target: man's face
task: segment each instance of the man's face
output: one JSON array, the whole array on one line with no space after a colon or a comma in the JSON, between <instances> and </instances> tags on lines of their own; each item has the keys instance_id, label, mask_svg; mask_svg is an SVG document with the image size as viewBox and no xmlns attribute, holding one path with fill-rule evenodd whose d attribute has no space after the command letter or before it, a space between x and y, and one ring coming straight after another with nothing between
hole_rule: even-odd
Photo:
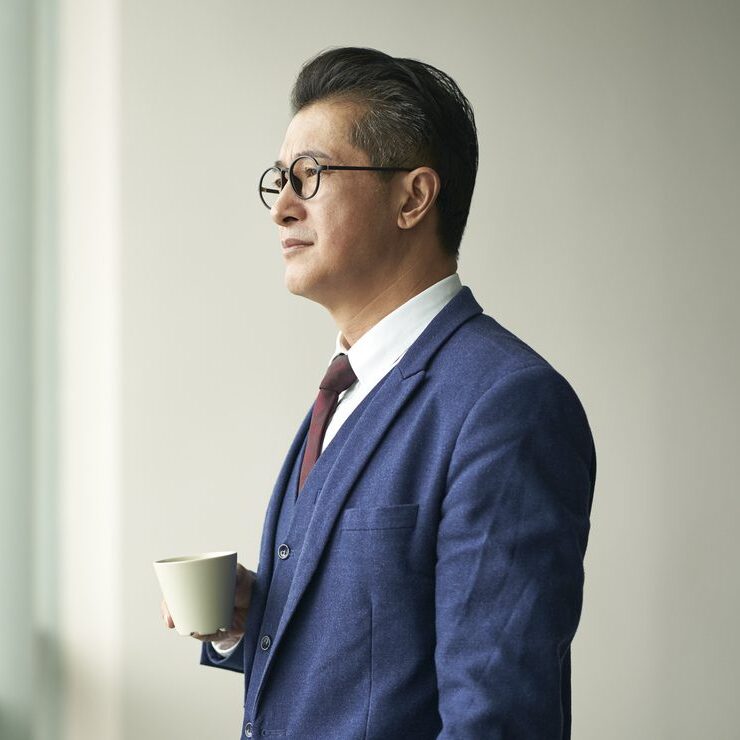
<instances>
[{"instance_id":1,"label":"man's face","mask_svg":"<svg viewBox=\"0 0 740 740\"><path fill-rule=\"evenodd\" d=\"M393 276L401 258L392 183L383 183L373 171L332 171L321 171L319 191L312 199L302 201L287 183L270 213L279 228L285 266L285 283L290 292L316 301L330 310L347 310L373 298ZM319 102L302 109L292 120L286 132L279 160L286 168L299 154L310 153L322 164L371 166L368 155L349 144L349 129L359 112L358 108L350 104ZM285 246L291 238L307 242L306 246Z\"/></svg>"}]
</instances>

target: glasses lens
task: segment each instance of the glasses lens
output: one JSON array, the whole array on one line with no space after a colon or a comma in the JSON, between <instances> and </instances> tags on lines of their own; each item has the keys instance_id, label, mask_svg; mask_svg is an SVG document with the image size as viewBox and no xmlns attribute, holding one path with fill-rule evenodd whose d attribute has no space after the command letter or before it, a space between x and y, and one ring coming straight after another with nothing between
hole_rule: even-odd
<instances>
[{"instance_id":1,"label":"glasses lens","mask_svg":"<svg viewBox=\"0 0 740 740\"><path fill-rule=\"evenodd\" d=\"M306 199L313 197L316 193L319 183L319 177L318 162L312 157L306 155L295 160L290 170L290 177L293 188L299 197Z\"/></svg>"},{"instance_id":2,"label":"glasses lens","mask_svg":"<svg viewBox=\"0 0 740 740\"><path fill-rule=\"evenodd\" d=\"M271 209L276 202L283 186L282 177L282 173L278 168L274 167L267 170L263 175L260 182L259 191L262 201L266 207Z\"/></svg>"}]
</instances>

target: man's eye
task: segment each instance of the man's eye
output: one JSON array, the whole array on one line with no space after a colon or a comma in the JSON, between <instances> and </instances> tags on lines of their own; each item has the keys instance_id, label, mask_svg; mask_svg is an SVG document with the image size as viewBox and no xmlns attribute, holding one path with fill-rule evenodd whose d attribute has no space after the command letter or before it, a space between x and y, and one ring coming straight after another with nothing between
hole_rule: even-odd
<instances>
[{"instance_id":1,"label":"man's eye","mask_svg":"<svg viewBox=\"0 0 740 740\"><path fill-rule=\"evenodd\" d=\"M308 167L304 169L304 173L307 177L311 177L316 176L317 172L316 168Z\"/></svg>"}]
</instances>

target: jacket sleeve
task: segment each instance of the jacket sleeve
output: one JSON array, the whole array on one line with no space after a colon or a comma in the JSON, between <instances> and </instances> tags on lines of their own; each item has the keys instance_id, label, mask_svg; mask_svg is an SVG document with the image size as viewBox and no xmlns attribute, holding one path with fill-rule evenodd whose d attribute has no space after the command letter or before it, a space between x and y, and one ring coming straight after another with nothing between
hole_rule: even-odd
<instances>
[{"instance_id":1,"label":"jacket sleeve","mask_svg":"<svg viewBox=\"0 0 740 740\"><path fill-rule=\"evenodd\" d=\"M461 428L451 460L438 533L436 576L436 665L443 738L486 738L490 740L552 739L570 736L570 645L580 618L584 577L583 560L587 543L595 474L595 449L584 411L569 384L547 364L518 369L497 382L474 405Z\"/></svg>"},{"instance_id":2,"label":"jacket sleeve","mask_svg":"<svg viewBox=\"0 0 740 740\"><path fill-rule=\"evenodd\" d=\"M231 654L225 657L218 653L213 647L212 643L208 642L203 643L201 650L201 656L200 663L204 665L226 669L242 673L244 672L244 650L245 640L243 637L239 643Z\"/></svg>"}]
</instances>

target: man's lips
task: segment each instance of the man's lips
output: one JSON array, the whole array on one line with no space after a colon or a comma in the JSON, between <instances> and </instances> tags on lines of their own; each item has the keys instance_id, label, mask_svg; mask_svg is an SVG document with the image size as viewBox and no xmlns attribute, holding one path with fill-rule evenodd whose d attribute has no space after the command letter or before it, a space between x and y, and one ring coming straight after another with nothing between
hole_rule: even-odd
<instances>
[{"instance_id":1,"label":"man's lips","mask_svg":"<svg viewBox=\"0 0 740 740\"><path fill-rule=\"evenodd\" d=\"M293 251L303 247L312 246L312 243L303 240L295 239L287 239L282 242L283 251Z\"/></svg>"}]
</instances>

